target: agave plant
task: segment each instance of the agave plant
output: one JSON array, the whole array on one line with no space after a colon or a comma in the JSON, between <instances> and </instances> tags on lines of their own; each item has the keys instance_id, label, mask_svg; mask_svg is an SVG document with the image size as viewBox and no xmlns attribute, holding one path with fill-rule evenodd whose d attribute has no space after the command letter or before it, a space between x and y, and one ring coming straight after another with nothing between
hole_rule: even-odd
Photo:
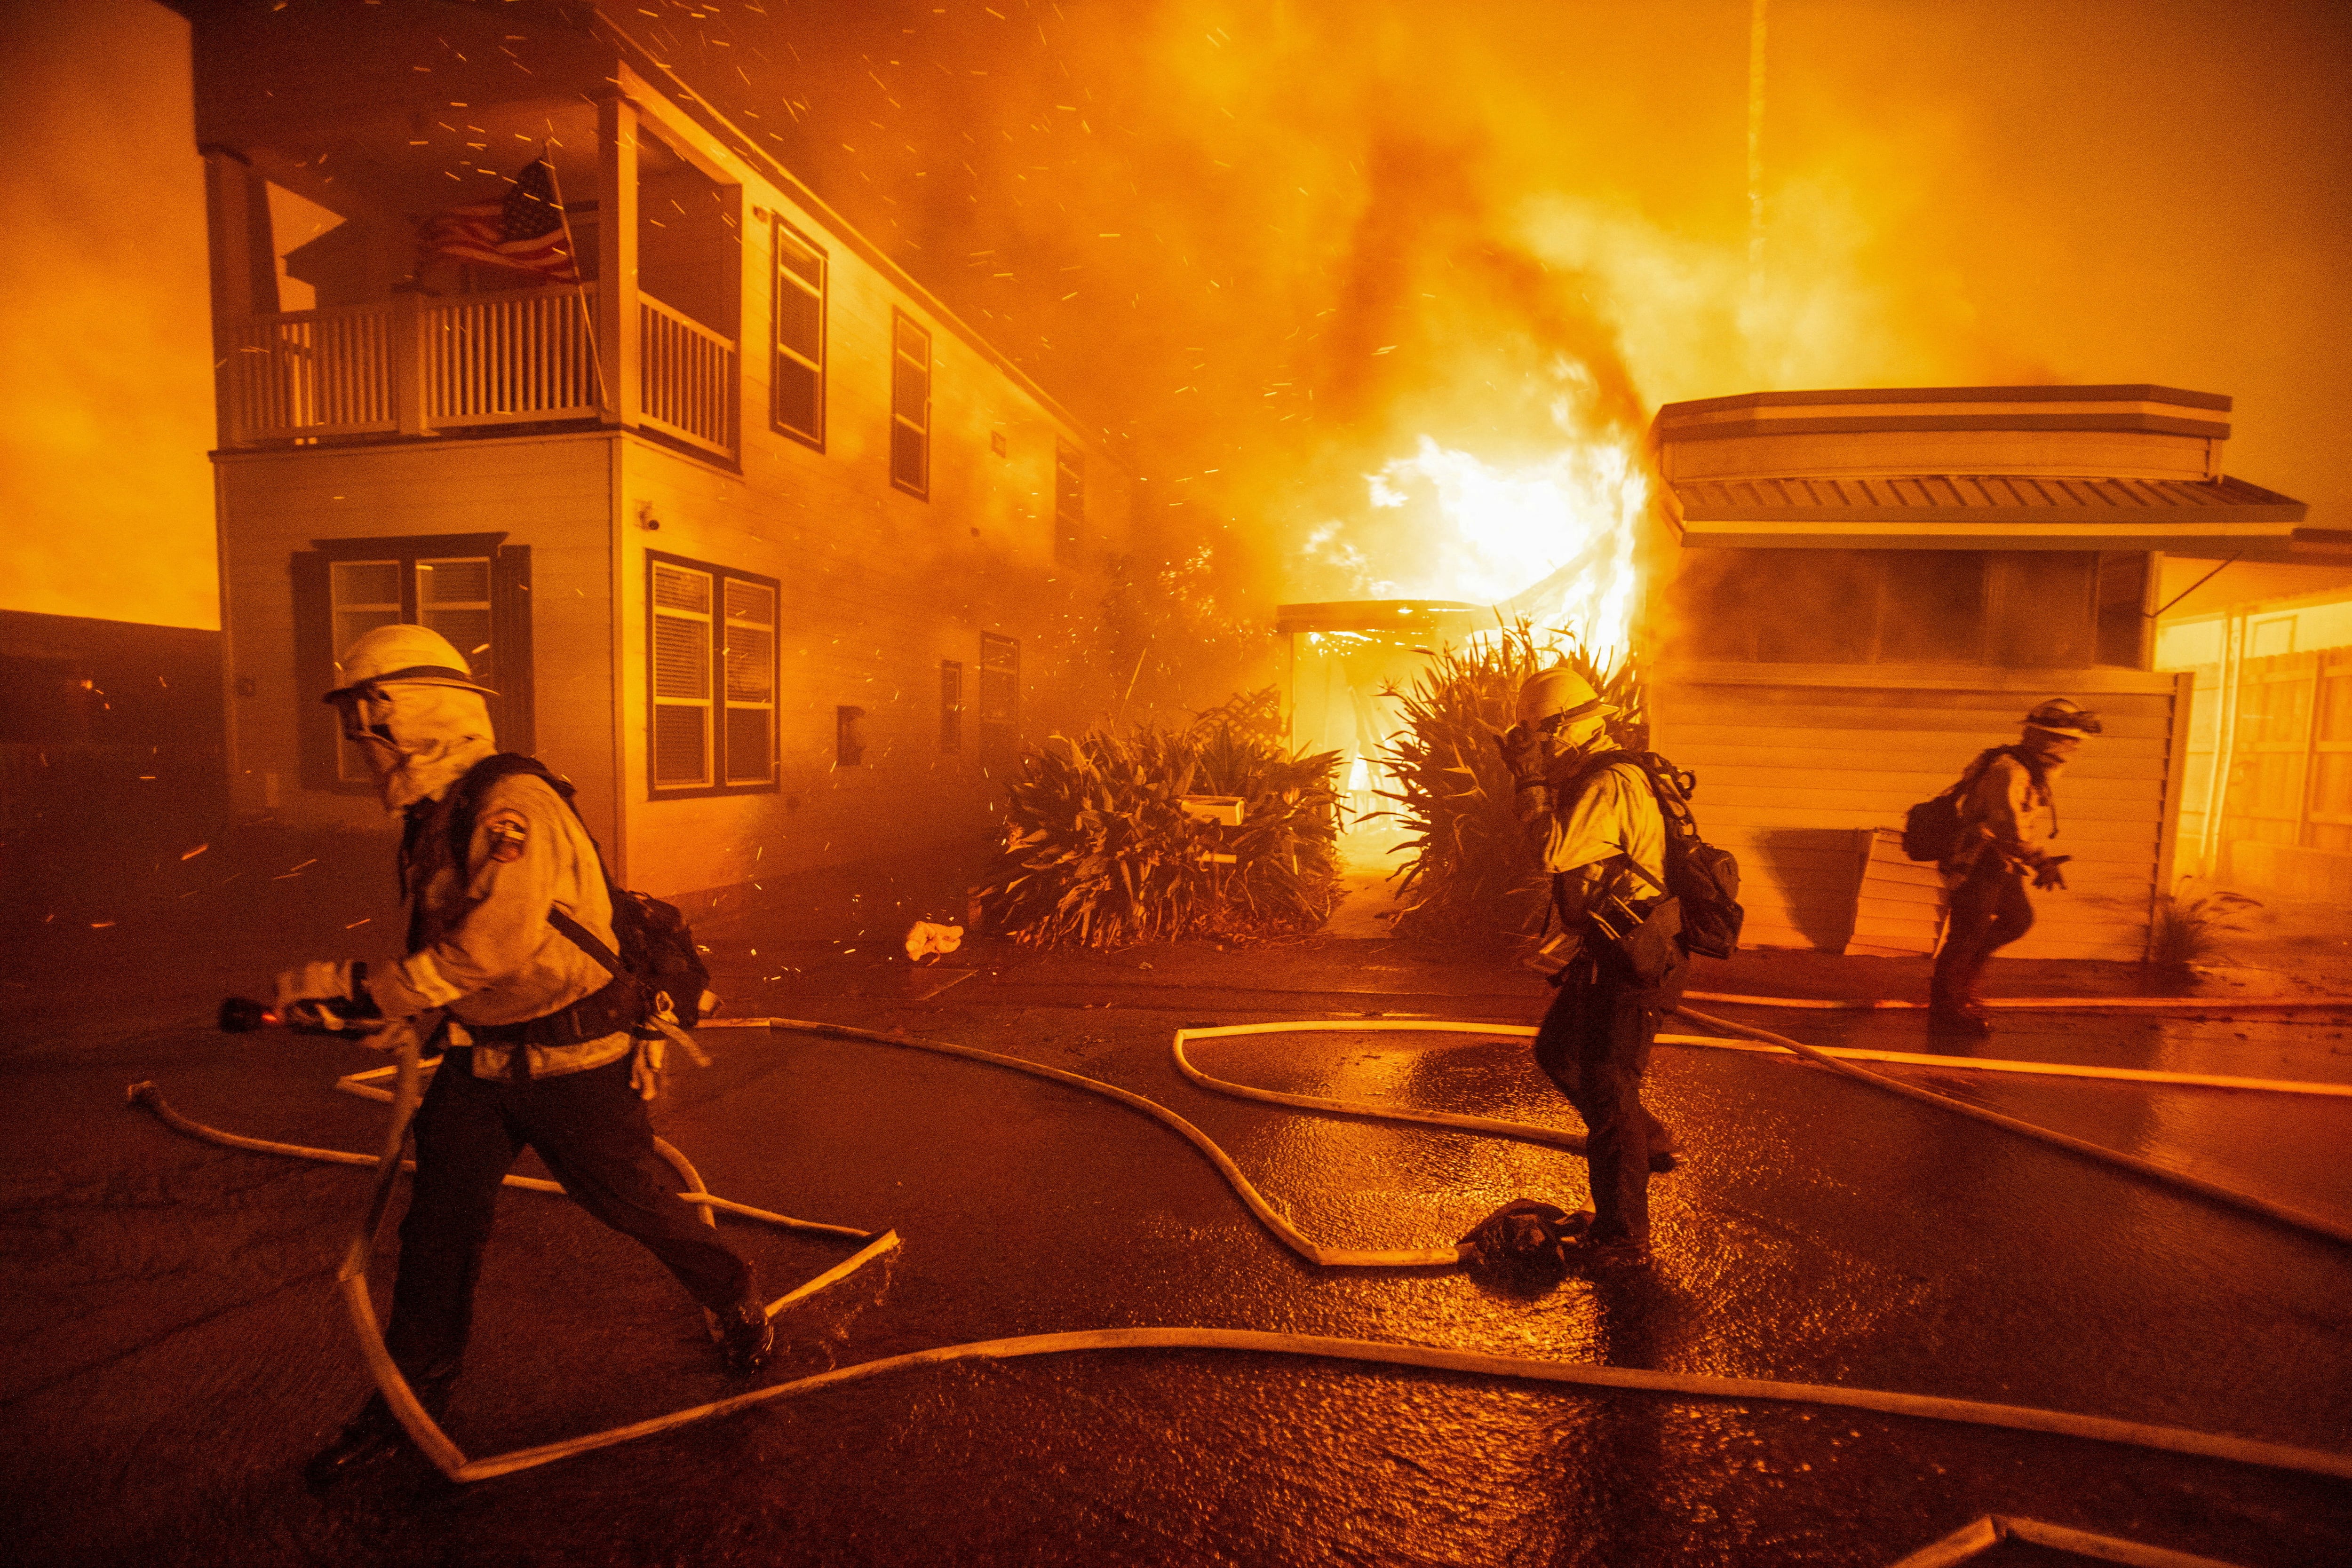
<instances>
[{"instance_id":1,"label":"agave plant","mask_svg":"<svg viewBox=\"0 0 2352 1568\"><path fill-rule=\"evenodd\" d=\"M1303 934L1321 925L1340 895L1335 849L1339 804L1331 781L1337 753L1294 754L1261 736L1221 719L1180 731L1141 727L1124 738L1098 730L1073 739L1058 737L1024 753L1010 783L1006 827L998 866L976 894L990 926L1025 944L1109 947L1195 936L1246 938ZM1194 819L1178 802L1190 793L1241 798L1243 824L1229 828Z\"/></svg>"},{"instance_id":2,"label":"agave plant","mask_svg":"<svg viewBox=\"0 0 2352 1568\"><path fill-rule=\"evenodd\" d=\"M1515 721L1518 689L1537 671L1563 664L1575 670L1621 711L1608 721L1612 737L1631 750L1647 747L1646 693L1630 658L1605 671L1578 640L1542 643L1526 622L1464 648L1443 647L1409 688L1391 690L1408 727L1391 745L1387 760L1397 785L1391 814L1412 835L1401 847L1398 934L1429 939L1506 945L1538 933L1546 914L1547 879L1513 810L1513 784L1496 741Z\"/></svg>"}]
</instances>

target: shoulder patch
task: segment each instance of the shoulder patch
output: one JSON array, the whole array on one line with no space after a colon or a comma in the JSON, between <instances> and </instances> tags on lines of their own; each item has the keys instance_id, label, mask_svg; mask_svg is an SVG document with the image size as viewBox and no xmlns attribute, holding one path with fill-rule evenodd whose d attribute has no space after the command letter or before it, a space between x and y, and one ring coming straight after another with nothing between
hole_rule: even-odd
<instances>
[{"instance_id":1,"label":"shoulder patch","mask_svg":"<svg viewBox=\"0 0 2352 1568\"><path fill-rule=\"evenodd\" d=\"M483 830L488 837L489 860L501 862L511 862L521 858L527 847L528 827L523 813L511 808L504 808L492 812L484 820Z\"/></svg>"}]
</instances>

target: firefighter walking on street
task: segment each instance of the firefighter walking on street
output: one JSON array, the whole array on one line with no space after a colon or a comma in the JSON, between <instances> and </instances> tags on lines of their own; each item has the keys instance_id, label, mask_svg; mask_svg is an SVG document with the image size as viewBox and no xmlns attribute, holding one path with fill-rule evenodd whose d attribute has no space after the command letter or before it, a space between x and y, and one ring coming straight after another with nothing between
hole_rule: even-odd
<instances>
[{"instance_id":1,"label":"firefighter walking on street","mask_svg":"<svg viewBox=\"0 0 2352 1568\"><path fill-rule=\"evenodd\" d=\"M1641 1101L1642 1082L1660 1020L1679 1002L1689 962L1674 932L1650 918L1664 899L1666 826L1647 770L1608 735L1607 719L1619 710L1574 671L1562 667L1538 673L1520 690L1517 723L1498 742L1514 780L1514 810L1550 877L1568 962L1553 978L1559 993L1543 1019L1533 1049L1538 1066L1566 1095L1585 1122L1591 1211L1570 1220L1562 1256L1590 1268L1639 1268L1650 1262L1647 1188L1651 1174L1675 1169L1674 1139Z\"/></svg>"},{"instance_id":2,"label":"firefighter walking on street","mask_svg":"<svg viewBox=\"0 0 2352 1568\"><path fill-rule=\"evenodd\" d=\"M2065 891L2063 865L2072 857L2051 852L2059 830L2053 790L2054 777L2087 737L2102 733L2098 716L2064 697L2044 701L2025 716L2021 742L1979 755L1963 779L1958 802L1960 831L1957 847L1938 863L1949 898L1944 942L1937 956L1931 992L1930 1026L1938 1032L1982 1037L1991 1030L1978 992L1982 972L1993 952L2021 938L2035 922L2027 880L2039 891Z\"/></svg>"},{"instance_id":3,"label":"firefighter walking on street","mask_svg":"<svg viewBox=\"0 0 2352 1568\"><path fill-rule=\"evenodd\" d=\"M636 979L615 967L613 904L598 850L563 796L533 765L475 771L497 754L485 695L454 646L427 628L404 624L374 629L342 654L342 685L327 698L341 713L343 737L365 759L387 810L405 819L399 866L411 913L405 958L374 972L350 961L312 963L278 977L277 1009L289 1022L366 1038L390 1021L413 1019L443 1055L413 1123L416 1164L385 1343L426 1411L440 1420L469 1336L473 1297L502 1179L524 1146L533 1146L568 1194L601 1221L643 1243L718 1320L722 1354L739 1373L759 1368L773 1340L753 1270L665 1186L646 1105L660 1081L660 1042L639 1040L647 1003ZM407 1437L379 1393L306 1469L319 1490L402 1452Z\"/></svg>"}]
</instances>

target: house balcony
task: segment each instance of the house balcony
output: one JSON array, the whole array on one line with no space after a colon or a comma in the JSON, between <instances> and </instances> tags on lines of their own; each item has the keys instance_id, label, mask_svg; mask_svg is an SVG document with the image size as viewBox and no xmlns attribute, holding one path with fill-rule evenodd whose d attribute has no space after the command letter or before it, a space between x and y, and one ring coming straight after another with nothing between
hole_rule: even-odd
<instances>
[{"instance_id":1,"label":"house balcony","mask_svg":"<svg viewBox=\"0 0 2352 1568\"><path fill-rule=\"evenodd\" d=\"M344 307L256 315L225 323L224 442L237 446L403 435L493 434L502 426L581 420L634 423L702 453L732 461L738 452L738 343L647 294L636 293L634 355L597 342L597 285L590 284L436 298L410 293ZM633 374L635 397L622 398L608 381Z\"/></svg>"}]
</instances>

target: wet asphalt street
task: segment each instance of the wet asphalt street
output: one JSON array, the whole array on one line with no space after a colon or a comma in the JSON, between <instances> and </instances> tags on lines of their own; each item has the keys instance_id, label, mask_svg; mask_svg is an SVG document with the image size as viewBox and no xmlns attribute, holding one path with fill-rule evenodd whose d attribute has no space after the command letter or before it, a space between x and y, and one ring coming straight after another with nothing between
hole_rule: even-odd
<instances>
[{"instance_id":1,"label":"wet asphalt street","mask_svg":"<svg viewBox=\"0 0 2352 1568\"><path fill-rule=\"evenodd\" d=\"M331 1284L367 1174L205 1146L121 1105L123 1084L150 1077L194 1120L299 1144L372 1150L384 1107L331 1092L334 1076L379 1061L360 1048L274 1035L228 1042L207 1028L210 1000L275 967L257 932L191 935L169 962L103 968L102 936L55 950L58 972L112 974L80 998L21 988L6 1061L7 1321L0 1358L0 1483L16 1560L44 1563L1888 1563L1986 1512L2035 1518L2248 1565L2352 1562L2352 1486L2304 1476L2055 1437L1781 1404L1713 1401L1212 1352L1130 1352L913 1369L453 1492L414 1468L313 1500L294 1474L366 1386ZM940 1344L1079 1328L1164 1324L1274 1330L2038 1406L2340 1450L2352 1447L2352 1252L1777 1057L1662 1045L1651 1100L1687 1146L1685 1167L1653 1185L1659 1265L1647 1276L1511 1283L1456 1270L1315 1270L1278 1247L1190 1145L1136 1113L1084 1092L916 1050L767 1031L706 1031L718 1064L681 1074L656 1120L719 1194L809 1218L900 1232L899 1252L785 1315L776 1380ZM1175 1025L1395 1012L1532 1023L1547 994L1530 976L1364 941L1062 960L975 947L964 973L916 973L823 943L754 956L741 932L718 940L721 986L743 1009L951 1040L1108 1080L1192 1118L1316 1241L1359 1248L1437 1247L1511 1197L1582 1203L1582 1162L1538 1145L1249 1104L1185 1083L1168 1056ZM648 1258L557 1197L505 1194L452 1435L480 1456L647 1417L728 1394L688 1299ZM2352 1099L1999 1076L1958 1066L1884 1071L2341 1218L2352 1218ZM1265 1088L1575 1125L1517 1040L1362 1030L1201 1041L1204 1070ZM2222 1003L2183 1019L2021 1015L1990 1050L2019 1057L2337 1082L2352 1080L2345 1014L2232 1015ZM1815 1042L1914 1051L1928 1045L1915 1017L1739 1013ZM777 1291L839 1262L855 1245L727 1221ZM1701 988L1885 983L1873 968L1747 961Z\"/></svg>"}]
</instances>

